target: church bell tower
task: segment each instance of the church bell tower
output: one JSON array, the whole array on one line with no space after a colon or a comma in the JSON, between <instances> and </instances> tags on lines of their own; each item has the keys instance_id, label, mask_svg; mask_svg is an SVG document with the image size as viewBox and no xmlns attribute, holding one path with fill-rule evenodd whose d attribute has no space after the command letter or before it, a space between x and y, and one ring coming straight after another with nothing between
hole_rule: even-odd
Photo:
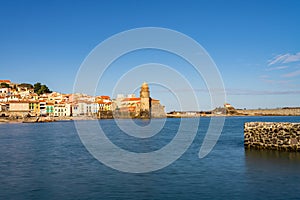
<instances>
[{"instance_id":1,"label":"church bell tower","mask_svg":"<svg viewBox=\"0 0 300 200\"><path fill-rule=\"evenodd\" d=\"M150 106L151 108L150 101L150 95L148 83L144 82L141 87L140 94L140 117L146 119L151 117L151 113Z\"/></svg>"}]
</instances>

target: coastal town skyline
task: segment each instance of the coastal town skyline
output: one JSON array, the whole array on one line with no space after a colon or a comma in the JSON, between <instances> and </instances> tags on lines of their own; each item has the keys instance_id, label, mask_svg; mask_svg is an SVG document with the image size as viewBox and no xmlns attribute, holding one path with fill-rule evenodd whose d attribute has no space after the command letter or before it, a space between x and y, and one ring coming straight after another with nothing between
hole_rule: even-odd
<instances>
[{"instance_id":1,"label":"coastal town skyline","mask_svg":"<svg viewBox=\"0 0 300 200\"><path fill-rule=\"evenodd\" d=\"M48 85L50 89L63 93L72 93L74 82L81 64L90 51L103 41L115 34L130 29L153 26L167 28L182 32L200 43L208 52L216 64L223 79L228 102L238 108L263 108L294 107L299 106L300 98L300 75L299 24L299 1L280 2L256 1L246 2L232 1L228 2L218 1L190 1L183 6L181 1L146 3L140 3L136 1L119 2L115 4L93 1L86 2L80 1L72 1L72 8L68 7L71 1L54 1L50 2L26 1L3 1L0 8L3 17L0 18L1 29L0 36L0 58L1 79L8 79L14 82L23 82L32 83L39 81ZM163 63L172 67L188 79L197 95L201 110L210 110L210 98L204 82L198 78L188 64L166 53L147 50L130 54L112 64L101 84L105 84L105 90L97 91L97 95L107 95L112 96L113 87L122 75L132 68L144 63L155 62ZM175 98L169 94L167 89L151 84L153 94L164 103L169 110L180 110ZM121 90L128 94L133 93L135 88L128 89L125 85ZM173 91L183 93L187 90L179 86ZM199 109L186 106L183 110L197 110ZM143 77L145 81L152 82L147 77Z\"/></svg>"},{"instance_id":2,"label":"coastal town skyline","mask_svg":"<svg viewBox=\"0 0 300 200\"><path fill-rule=\"evenodd\" d=\"M73 119L69 117L79 118L98 119L125 118L140 118L144 119L157 118L166 118L165 108L158 99L154 99L150 95L149 85L145 82L141 85L139 98L134 95L136 94L127 94L129 95L120 94L115 98L113 99L109 96L102 95L92 96L82 93L78 93L64 94L49 90L47 86L38 82L33 85L26 83L14 83L9 80L0 80L0 117L8 117L13 120L26 119L33 117L43 117L58 117L61 119Z\"/></svg>"}]
</instances>

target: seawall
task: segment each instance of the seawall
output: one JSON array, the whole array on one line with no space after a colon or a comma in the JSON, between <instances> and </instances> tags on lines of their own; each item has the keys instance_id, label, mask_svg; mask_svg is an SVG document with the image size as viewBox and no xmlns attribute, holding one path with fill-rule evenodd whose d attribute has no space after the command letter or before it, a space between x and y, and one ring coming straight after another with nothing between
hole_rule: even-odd
<instances>
[{"instance_id":1,"label":"seawall","mask_svg":"<svg viewBox=\"0 0 300 200\"><path fill-rule=\"evenodd\" d=\"M299 116L300 114L300 108L296 107L298 108L287 108L269 109L259 109L241 110L237 110L237 113L241 115L256 116Z\"/></svg>"},{"instance_id":2,"label":"seawall","mask_svg":"<svg viewBox=\"0 0 300 200\"><path fill-rule=\"evenodd\" d=\"M244 144L245 148L264 149L268 149L288 151L300 151L300 123L284 123L262 122L250 122L244 124Z\"/></svg>"}]
</instances>

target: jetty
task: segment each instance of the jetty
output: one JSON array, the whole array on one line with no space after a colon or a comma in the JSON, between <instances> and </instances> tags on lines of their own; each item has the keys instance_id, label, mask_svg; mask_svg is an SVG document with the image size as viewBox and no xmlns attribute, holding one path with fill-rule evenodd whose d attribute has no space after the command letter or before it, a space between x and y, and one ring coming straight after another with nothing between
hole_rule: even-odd
<instances>
[{"instance_id":1,"label":"jetty","mask_svg":"<svg viewBox=\"0 0 300 200\"><path fill-rule=\"evenodd\" d=\"M300 123L272 122L250 122L244 124L244 145L246 149L269 149L274 150L291 151L295 151L300 152Z\"/></svg>"}]
</instances>

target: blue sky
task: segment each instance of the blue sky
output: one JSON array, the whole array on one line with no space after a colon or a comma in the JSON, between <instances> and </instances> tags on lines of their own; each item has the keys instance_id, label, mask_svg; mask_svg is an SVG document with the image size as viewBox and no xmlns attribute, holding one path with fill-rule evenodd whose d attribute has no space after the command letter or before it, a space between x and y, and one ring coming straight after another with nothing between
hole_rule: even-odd
<instances>
[{"instance_id":1,"label":"blue sky","mask_svg":"<svg viewBox=\"0 0 300 200\"><path fill-rule=\"evenodd\" d=\"M300 98L300 1L224 1L209 0L187 1L76 1L15 1L0 1L0 79L9 79L14 82L25 82L34 83L38 81L48 85L53 90L65 93L71 93L76 74L85 57L101 42L113 35L129 29L144 27L162 27L172 29L183 33L194 39L205 48L216 64L222 76L227 93L227 101L237 108L271 108L287 106L299 106ZM121 71L118 67L125 65L129 68L134 65L153 61L145 51L142 56L132 56L115 66L107 76L106 82L108 86L114 85L117 78L117 74ZM172 102L162 89L152 86L152 96L159 99L166 105L167 111L179 108L177 103ZM209 109L208 100L208 94L204 92L198 92L198 97L203 109ZM107 90L100 90L99 94L110 94L111 88L107 86ZM191 71L187 76L190 81L197 85ZM200 84L195 90L204 91L206 85ZM163 55L160 61L164 62L170 58ZM180 67L173 61L174 67L180 71ZM195 109L188 106L184 109ZM178 86L178 91L183 90Z\"/></svg>"}]
</instances>

